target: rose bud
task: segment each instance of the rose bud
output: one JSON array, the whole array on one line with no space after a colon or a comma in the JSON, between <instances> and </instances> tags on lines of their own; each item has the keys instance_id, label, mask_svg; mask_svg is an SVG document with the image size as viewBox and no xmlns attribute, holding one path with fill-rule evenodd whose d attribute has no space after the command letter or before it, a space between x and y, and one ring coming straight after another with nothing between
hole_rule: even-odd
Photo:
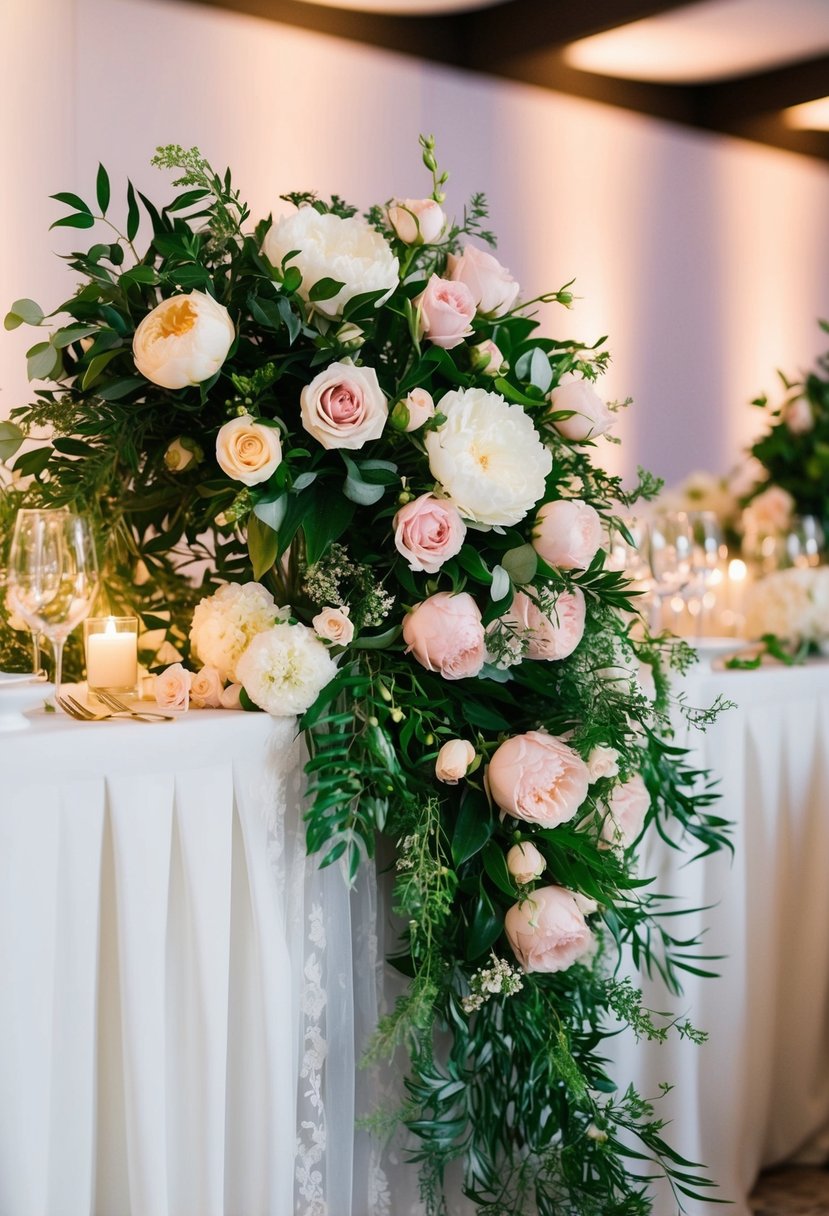
<instances>
[{"instance_id":1,"label":"rose bud","mask_svg":"<svg viewBox=\"0 0 829 1216\"><path fill-rule=\"evenodd\" d=\"M436 759L435 772L437 779L446 784L457 784L466 774L476 755L474 747L470 742L460 739L452 739L443 744Z\"/></svg>"},{"instance_id":2,"label":"rose bud","mask_svg":"<svg viewBox=\"0 0 829 1216\"><path fill-rule=\"evenodd\" d=\"M511 847L506 856L507 869L518 885L528 884L540 876L546 867L546 861L535 845L528 841L524 841Z\"/></svg>"}]
</instances>

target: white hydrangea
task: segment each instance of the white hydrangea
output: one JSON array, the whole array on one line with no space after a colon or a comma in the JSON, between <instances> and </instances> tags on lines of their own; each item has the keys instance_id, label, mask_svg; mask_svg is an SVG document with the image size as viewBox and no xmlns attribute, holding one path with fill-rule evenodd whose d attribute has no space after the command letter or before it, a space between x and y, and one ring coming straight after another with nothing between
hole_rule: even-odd
<instances>
[{"instance_id":1,"label":"white hydrangea","mask_svg":"<svg viewBox=\"0 0 829 1216\"><path fill-rule=\"evenodd\" d=\"M374 291L384 291L377 304L385 302L398 284L399 263L385 239L363 219L357 216L345 218L330 213L320 214L311 206L302 206L296 211L281 218L266 234L263 244L263 253L275 267L280 267L285 255L293 251L299 251L289 264L298 268L303 278L298 292L306 301L311 287L323 278L331 278L344 284L341 290L330 299L314 302L315 310L330 318L340 317L346 304L356 295Z\"/></svg>"},{"instance_id":2,"label":"white hydrangea","mask_svg":"<svg viewBox=\"0 0 829 1216\"><path fill-rule=\"evenodd\" d=\"M313 704L319 693L336 674L337 668L328 648L309 627L299 624L281 623L254 638L237 664L238 678L252 701L273 716L288 717L301 714Z\"/></svg>"},{"instance_id":3,"label":"white hydrangea","mask_svg":"<svg viewBox=\"0 0 829 1216\"><path fill-rule=\"evenodd\" d=\"M488 527L514 525L526 516L544 495L546 478L552 469L552 455L539 436L532 421L519 404L508 404L501 395L477 388L450 391L438 402L438 411L446 417L446 423L426 436L425 441L431 472L466 520Z\"/></svg>"},{"instance_id":4,"label":"white hydrangea","mask_svg":"<svg viewBox=\"0 0 829 1216\"><path fill-rule=\"evenodd\" d=\"M270 592L259 582L249 582L245 584L228 583L223 586L214 594L202 600L195 608L190 634L190 640L195 654L202 664L216 668L223 681L237 682L236 669L238 661L252 639L272 626L284 616L286 610L278 608Z\"/></svg>"},{"instance_id":5,"label":"white hydrangea","mask_svg":"<svg viewBox=\"0 0 829 1216\"><path fill-rule=\"evenodd\" d=\"M829 567L814 568L792 568L773 573L757 582L749 591L746 618L746 632L749 637L758 638L767 633L796 642L805 641L823 642L829 639Z\"/></svg>"}]
</instances>

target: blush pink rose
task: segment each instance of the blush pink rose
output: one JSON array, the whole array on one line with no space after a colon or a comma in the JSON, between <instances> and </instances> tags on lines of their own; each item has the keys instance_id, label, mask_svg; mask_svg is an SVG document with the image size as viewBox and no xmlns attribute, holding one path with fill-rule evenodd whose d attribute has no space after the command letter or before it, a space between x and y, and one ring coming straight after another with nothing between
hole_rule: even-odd
<instances>
[{"instance_id":1,"label":"blush pink rose","mask_svg":"<svg viewBox=\"0 0 829 1216\"><path fill-rule=\"evenodd\" d=\"M179 712L183 712L189 710L189 698L193 677L192 673L186 670L181 663L173 663L155 677L154 692L156 701L159 707Z\"/></svg>"},{"instance_id":2,"label":"blush pink rose","mask_svg":"<svg viewBox=\"0 0 829 1216\"><path fill-rule=\"evenodd\" d=\"M415 388L408 395L402 403L406 411L406 420L403 429L407 432L412 432L423 426L427 420L435 415L436 409L433 398L427 390L420 388Z\"/></svg>"},{"instance_id":3,"label":"blush pink rose","mask_svg":"<svg viewBox=\"0 0 829 1216\"><path fill-rule=\"evenodd\" d=\"M499 347L490 339L486 339L470 347L470 354L473 370L492 377L497 377L507 370L507 364Z\"/></svg>"},{"instance_id":4,"label":"blush pink rose","mask_svg":"<svg viewBox=\"0 0 829 1216\"><path fill-rule=\"evenodd\" d=\"M534 890L528 898L510 908L505 917L505 931L514 953L525 971L551 973L565 970L593 950L593 936L572 893L558 886L547 886Z\"/></svg>"},{"instance_id":5,"label":"blush pink rose","mask_svg":"<svg viewBox=\"0 0 829 1216\"><path fill-rule=\"evenodd\" d=\"M516 300L520 289L518 284L510 273L494 256L471 245L466 245L460 256L450 254L447 260L447 270L451 279L463 284L469 289L478 311L489 316L498 317L510 311Z\"/></svg>"},{"instance_id":6,"label":"blush pink rose","mask_svg":"<svg viewBox=\"0 0 829 1216\"><path fill-rule=\"evenodd\" d=\"M571 591L560 591L549 614L542 610L537 602L523 592L516 592L509 612L504 618L505 623L527 641L526 657L535 660L558 660L568 657L577 647L584 633L586 611L585 596L579 587Z\"/></svg>"},{"instance_id":7,"label":"blush pink rose","mask_svg":"<svg viewBox=\"0 0 829 1216\"><path fill-rule=\"evenodd\" d=\"M466 533L466 527L456 507L428 492L415 499L401 508L394 517L395 545L413 571L436 573L446 561L460 552Z\"/></svg>"},{"instance_id":8,"label":"blush pink rose","mask_svg":"<svg viewBox=\"0 0 829 1216\"><path fill-rule=\"evenodd\" d=\"M546 867L546 860L534 844L528 841L524 841L511 847L506 856L506 863L508 871L518 885L525 885L537 879Z\"/></svg>"},{"instance_id":9,"label":"blush pink rose","mask_svg":"<svg viewBox=\"0 0 829 1216\"><path fill-rule=\"evenodd\" d=\"M538 554L548 565L561 569L586 569L602 545L604 538L600 516L593 507L579 499L563 499L547 503L542 506L537 516L532 543Z\"/></svg>"},{"instance_id":10,"label":"blush pink rose","mask_svg":"<svg viewBox=\"0 0 829 1216\"><path fill-rule=\"evenodd\" d=\"M626 781L615 786L608 799L608 813L603 822L601 834L602 840L612 845L627 848L637 839L642 830L645 817L650 805L650 796L642 776L637 774Z\"/></svg>"},{"instance_id":11,"label":"blush pink rose","mask_svg":"<svg viewBox=\"0 0 829 1216\"><path fill-rule=\"evenodd\" d=\"M446 217L444 211L433 198L396 200L388 209L388 219L399 239L407 244L432 244L439 240L446 226Z\"/></svg>"},{"instance_id":12,"label":"blush pink rose","mask_svg":"<svg viewBox=\"0 0 829 1216\"><path fill-rule=\"evenodd\" d=\"M572 411L571 416L553 423L560 434L571 441L578 442L596 438L608 432L614 424L614 416L589 380L573 376L567 372L550 394L550 404L555 411Z\"/></svg>"},{"instance_id":13,"label":"blush pink rose","mask_svg":"<svg viewBox=\"0 0 829 1216\"><path fill-rule=\"evenodd\" d=\"M435 345L448 350L458 346L472 331L471 323L476 313L475 302L469 289L463 284L440 278L433 274L429 280L426 289L414 302L419 313L422 333Z\"/></svg>"},{"instance_id":14,"label":"blush pink rose","mask_svg":"<svg viewBox=\"0 0 829 1216\"><path fill-rule=\"evenodd\" d=\"M435 775L437 779L446 784L457 784L466 774L476 755L475 748L469 741L461 739L452 739L443 744L436 759L435 770Z\"/></svg>"},{"instance_id":15,"label":"blush pink rose","mask_svg":"<svg viewBox=\"0 0 829 1216\"><path fill-rule=\"evenodd\" d=\"M408 650L428 671L439 672L445 679L452 680L478 675L485 661L485 635L480 611L472 596L464 592L457 595L441 592L430 597L414 607L404 620L403 635Z\"/></svg>"},{"instance_id":16,"label":"blush pink rose","mask_svg":"<svg viewBox=\"0 0 829 1216\"><path fill-rule=\"evenodd\" d=\"M787 427L792 434L804 434L812 430L814 426L814 416L811 404L805 396L799 396L788 401L783 410L783 418Z\"/></svg>"},{"instance_id":17,"label":"blush pink rose","mask_svg":"<svg viewBox=\"0 0 829 1216\"><path fill-rule=\"evenodd\" d=\"M577 753L559 738L540 731L532 731L511 738L500 745L493 755L488 770L488 779L492 797L500 808L518 818L550 828L566 823L574 817L587 796L589 781L587 765Z\"/></svg>"},{"instance_id":18,"label":"blush pink rose","mask_svg":"<svg viewBox=\"0 0 829 1216\"><path fill-rule=\"evenodd\" d=\"M215 667L207 665L203 667L192 679L189 692L191 704L199 708L220 708L223 688L223 682L219 672Z\"/></svg>"},{"instance_id":19,"label":"blush pink rose","mask_svg":"<svg viewBox=\"0 0 829 1216\"><path fill-rule=\"evenodd\" d=\"M303 388L300 397L302 426L326 449L360 449L367 441L380 438L388 415L388 405L373 368L356 366L346 361L332 363Z\"/></svg>"}]
</instances>

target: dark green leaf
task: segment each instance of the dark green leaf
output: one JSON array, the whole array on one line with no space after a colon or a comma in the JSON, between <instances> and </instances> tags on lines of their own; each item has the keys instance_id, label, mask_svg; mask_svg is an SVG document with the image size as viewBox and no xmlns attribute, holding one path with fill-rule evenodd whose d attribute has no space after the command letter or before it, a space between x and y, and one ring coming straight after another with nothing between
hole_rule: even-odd
<instances>
[{"instance_id":1,"label":"dark green leaf","mask_svg":"<svg viewBox=\"0 0 829 1216\"><path fill-rule=\"evenodd\" d=\"M127 237L130 242L134 241L136 235L139 229L140 221L140 214L134 188L131 182L128 181L127 188L127 197L128 211L126 229L126 233Z\"/></svg>"},{"instance_id":2,"label":"dark green leaf","mask_svg":"<svg viewBox=\"0 0 829 1216\"><path fill-rule=\"evenodd\" d=\"M328 300L336 296L340 290L344 287L344 283L329 277L324 277L313 284L309 291L309 299L313 302Z\"/></svg>"},{"instance_id":3,"label":"dark green leaf","mask_svg":"<svg viewBox=\"0 0 829 1216\"><path fill-rule=\"evenodd\" d=\"M470 786L464 793L452 838L451 846L453 858L456 868L482 849L494 830L494 822L491 810L484 794Z\"/></svg>"},{"instance_id":4,"label":"dark green leaf","mask_svg":"<svg viewBox=\"0 0 829 1216\"><path fill-rule=\"evenodd\" d=\"M69 215L55 221L50 225L50 230L56 227L64 226L81 229L87 229L93 227L95 223L94 217L90 214L86 212L77 212Z\"/></svg>"},{"instance_id":5,"label":"dark green leaf","mask_svg":"<svg viewBox=\"0 0 829 1216\"><path fill-rule=\"evenodd\" d=\"M96 181L96 196L102 215L105 215L110 201L111 194L109 177L106 170L103 165L99 163Z\"/></svg>"},{"instance_id":6,"label":"dark green leaf","mask_svg":"<svg viewBox=\"0 0 829 1216\"><path fill-rule=\"evenodd\" d=\"M466 943L466 956L468 960L473 961L489 950L503 930L503 916L495 907L486 891L481 889L475 908Z\"/></svg>"},{"instance_id":7,"label":"dark green leaf","mask_svg":"<svg viewBox=\"0 0 829 1216\"><path fill-rule=\"evenodd\" d=\"M278 555L279 541L277 533L267 524L262 521L257 515L253 514L248 518L247 527L247 542L255 579L259 580L274 564Z\"/></svg>"},{"instance_id":8,"label":"dark green leaf","mask_svg":"<svg viewBox=\"0 0 829 1216\"><path fill-rule=\"evenodd\" d=\"M49 197L76 209L78 211L91 215L91 208L77 195L70 192L59 192Z\"/></svg>"},{"instance_id":9,"label":"dark green leaf","mask_svg":"<svg viewBox=\"0 0 829 1216\"><path fill-rule=\"evenodd\" d=\"M36 476L48 465L52 452L51 446L47 445L25 453L18 457L14 465L14 470L24 476Z\"/></svg>"},{"instance_id":10,"label":"dark green leaf","mask_svg":"<svg viewBox=\"0 0 829 1216\"><path fill-rule=\"evenodd\" d=\"M483 863L487 873L496 886L505 894L515 899L518 894L516 886L509 873L503 848L491 839L486 845L482 854Z\"/></svg>"}]
</instances>

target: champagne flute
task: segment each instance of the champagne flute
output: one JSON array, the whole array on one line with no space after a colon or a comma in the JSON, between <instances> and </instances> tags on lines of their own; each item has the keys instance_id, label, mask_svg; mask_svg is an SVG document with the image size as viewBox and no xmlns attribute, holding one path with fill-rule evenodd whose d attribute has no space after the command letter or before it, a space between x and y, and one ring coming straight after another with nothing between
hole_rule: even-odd
<instances>
[{"instance_id":1,"label":"champagne flute","mask_svg":"<svg viewBox=\"0 0 829 1216\"><path fill-rule=\"evenodd\" d=\"M660 512L650 521L648 529L648 558L653 580L653 597L651 615L651 632L656 633L661 626L662 606L664 600L679 595L690 581L693 546L693 531L690 519L686 512Z\"/></svg>"},{"instance_id":2,"label":"champagne flute","mask_svg":"<svg viewBox=\"0 0 829 1216\"><path fill-rule=\"evenodd\" d=\"M54 682L56 699L60 695L64 644L70 633L91 611L98 589L98 567L91 526L87 518L64 511L20 512L16 521L9 557L8 581L17 609L32 629L38 628L52 643L55 660Z\"/></svg>"}]
</instances>

